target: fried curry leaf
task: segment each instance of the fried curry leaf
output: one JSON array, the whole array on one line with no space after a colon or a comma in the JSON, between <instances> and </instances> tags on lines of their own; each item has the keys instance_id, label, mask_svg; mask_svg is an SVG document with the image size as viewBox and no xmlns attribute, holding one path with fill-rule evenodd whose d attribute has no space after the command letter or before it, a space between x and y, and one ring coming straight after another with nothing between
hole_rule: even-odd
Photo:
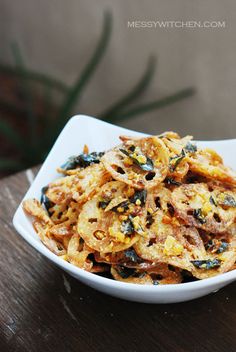
<instances>
[{"instance_id":1,"label":"fried curry leaf","mask_svg":"<svg viewBox=\"0 0 236 352\"><path fill-rule=\"evenodd\" d=\"M129 201L128 200L124 200L126 201L123 201L109 210L116 212L118 211L118 208L123 208L123 212L124 211L128 210L129 205Z\"/></svg>"},{"instance_id":2,"label":"fried curry leaf","mask_svg":"<svg viewBox=\"0 0 236 352\"><path fill-rule=\"evenodd\" d=\"M46 193L48 189L48 186L46 186L42 188L41 192L41 196L40 200L41 204L43 204L49 214L49 210L54 204L54 203L50 201L51 200L47 197Z\"/></svg>"},{"instance_id":3,"label":"fried curry leaf","mask_svg":"<svg viewBox=\"0 0 236 352\"><path fill-rule=\"evenodd\" d=\"M126 235L130 235L134 232L134 228L133 224L131 220L131 217L129 216L128 220L123 221L121 225L121 232L125 234Z\"/></svg>"},{"instance_id":4,"label":"fried curry leaf","mask_svg":"<svg viewBox=\"0 0 236 352\"><path fill-rule=\"evenodd\" d=\"M170 164L169 168L171 172L174 172L177 167L179 164L183 159L186 155L185 151L183 148L181 152L179 155L172 157L170 157L170 161L169 159Z\"/></svg>"},{"instance_id":5,"label":"fried curry leaf","mask_svg":"<svg viewBox=\"0 0 236 352\"><path fill-rule=\"evenodd\" d=\"M116 269L118 273L123 279L128 279L126 278L132 277L141 278L145 276L147 274L144 272L138 272L136 269L124 267L125 266L117 266Z\"/></svg>"},{"instance_id":6,"label":"fried curry leaf","mask_svg":"<svg viewBox=\"0 0 236 352\"><path fill-rule=\"evenodd\" d=\"M140 262L141 259L137 254L134 249L129 249L125 251L124 254L126 258L130 261L134 263L136 263Z\"/></svg>"},{"instance_id":7,"label":"fried curry leaf","mask_svg":"<svg viewBox=\"0 0 236 352\"><path fill-rule=\"evenodd\" d=\"M226 194L223 200L220 200L219 203L226 206L231 207L236 207L236 202L233 196L232 196L228 194Z\"/></svg>"},{"instance_id":8,"label":"fried curry leaf","mask_svg":"<svg viewBox=\"0 0 236 352\"><path fill-rule=\"evenodd\" d=\"M138 226L134 224L134 220L133 216L129 215L127 220L124 220L121 225L121 232L125 234L126 235L130 235L135 232L136 232L141 235L143 235L144 231L141 225Z\"/></svg>"},{"instance_id":9,"label":"fried curry leaf","mask_svg":"<svg viewBox=\"0 0 236 352\"><path fill-rule=\"evenodd\" d=\"M197 151L197 146L194 144L188 141L185 147L184 148L186 152L193 153Z\"/></svg>"},{"instance_id":10,"label":"fried curry leaf","mask_svg":"<svg viewBox=\"0 0 236 352\"><path fill-rule=\"evenodd\" d=\"M130 198L130 202L135 204L137 200L140 200L141 204L140 205L144 206L146 201L147 195L147 191L143 189L139 191L139 190L135 192L133 196Z\"/></svg>"},{"instance_id":11,"label":"fried curry leaf","mask_svg":"<svg viewBox=\"0 0 236 352\"><path fill-rule=\"evenodd\" d=\"M180 186L181 184L181 183L170 177L165 177L167 178L163 181L169 185L171 185Z\"/></svg>"},{"instance_id":12,"label":"fried curry leaf","mask_svg":"<svg viewBox=\"0 0 236 352\"><path fill-rule=\"evenodd\" d=\"M200 209L195 209L193 210L193 214L194 218L198 220L201 224L203 224L207 221L206 220L203 214L201 209L199 208Z\"/></svg>"},{"instance_id":13,"label":"fried curry leaf","mask_svg":"<svg viewBox=\"0 0 236 352\"><path fill-rule=\"evenodd\" d=\"M209 199L209 200L211 204L212 204L216 206L217 206L217 202L216 201L211 195Z\"/></svg>"},{"instance_id":14,"label":"fried curry leaf","mask_svg":"<svg viewBox=\"0 0 236 352\"><path fill-rule=\"evenodd\" d=\"M131 277L129 276L134 276L136 272L136 270L132 268L128 268L123 266L117 266L116 271L117 269L118 274L124 279Z\"/></svg>"},{"instance_id":15,"label":"fried curry leaf","mask_svg":"<svg viewBox=\"0 0 236 352\"><path fill-rule=\"evenodd\" d=\"M153 285L159 285L160 284L158 280L153 280Z\"/></svg>"},{"instance_id":16,"label":"fried curry leaf","mask_svg":"<svg viewBox=\"0 0 236 352\"><path fill-rule=\"evenodd\" d=\"M129 157L131 157L129 152L124 149L119 149L122 153Z\"/></svg>"},{"instance_id":17,"label":"fried curry leaf","mask_svg":"<svg viewBox=\"0 0 236 352\"><path fill-rule=\"evenodd\" d=\"M206 250L208 250L212 251L213 250L215 246L213 240L211 239L204 245Z\"/></svg>"},{"instance_id":18,"label":"fried curry leaf","mask_svg":"<svg viewBox=\"0 0 236 352\"><path fill-rule=\"evenodd\" d=\"M144 163L139 162L136 157L132 156L133 150L130 149L131 147L128 149L131 150L131 153L124 149L120 149L121 152L133 160L135 164L139 166L143 171L153 171L154 169L154 165L152 160L147 156L145 156L146 162Z\"/></svg>"},{"instance_id":19,"label":"fried curry leaf","mask_svg":"<svg viewBox=\"0 0 236 352\"><path fill-rule=\"evenodd\" d=\"M196 268L208 270L211 269L218 267L221 265L221 260L220 260L216 258L212 260L211 259L205 260L194 260L190 262L196 267Z\"/></svg>"},{"instance_id":20,"label":"fried curry leaf","mask_svg":"<svg viewBox=\"0 0 236 352\"><path fill-rule=\"evenodd\" d=\"M220 246L217 250L216 253L219 254L223 252L228 249L228 244L229 243L225 242L222 241Z\"/></svg>"},{"instance_id":21,"label":"fried curry leaf","mask_svg":"<svg viewBox=\"0 0 236 352\"><path fill-rule=\"evenodd\" d=\"M105 209L108 205L110 203L110 199L109 201L101 201L98 203L98 207L102 209Z\"/></svg>"},{"instance_id":22,"label":"fried curry leaf","mask_svg":"<svg viewBox=\"0 0 236 352\"><path fill-rule=\"evenodd\" d=\"M228 247L228 243L224 241L219 241L212 239L211 239L206 243L205 248L213 253L215 253L219 254L224 252Z\"/></svg>"},{"instance_id":23,"label":"fried curry leaf","mask_svg":"<svg viewBox=\"0 0 236 352\"><path fill-rule=\"evenodd\" d=\"M100 159L104 154L103 152L97 153L98 152L93 152L89 154L84 154L84 153L77 156L71 156L66 163L61 166L62 169L66 170L70 170L74 169L78 167L85 168L92 164L101 162L100 161Z\"/></svg>"}]
</instances>

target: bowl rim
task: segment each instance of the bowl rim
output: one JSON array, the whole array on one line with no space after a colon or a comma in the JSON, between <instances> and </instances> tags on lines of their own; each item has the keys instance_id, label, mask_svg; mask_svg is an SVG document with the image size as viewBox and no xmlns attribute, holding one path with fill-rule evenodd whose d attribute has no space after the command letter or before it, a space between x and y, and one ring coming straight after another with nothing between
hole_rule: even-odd
<instances>
[{"instance_id":1,"label":"bowl rim","mask_svg":"<svg viewBox=\"0 0 236 352\"><path fill-rule=\"evenodd\" d=\"M62 259L52 252L39 240L33 237L28 230L27 230L22 226L19 218L20 216L20 210L22 206L22 201L21 201L13 217L13 224L19 235L25 239L28 244L29 244L44 256L53 262L58 266L64 270L79 278L84 278L83 282L87 281L91 283L123 290L154 293L155 292L165 292L165 293L186 291L203 289L207 287L217 286L229 283L236 280L236 269L208 278L185 283L162 285L147 285L123 282L104 277L97 274L86 271ZM74 115L67 123L64 128L69 125L72 121L80 119L88 119L98 121L102 124L109 125L113 127L121 127L97 119L86 115ZM23 200L37 178L39 178L45 163L49 156L54 152L54 148L57 141L61 136L62 132L61 132L50 151L46 159L42 165L35 179L24 196ZM222 140L222 142L229 141L233 141L233 139L226 140ZM136 132L138 134L142 134L139 132L129 130L132 132ZM211 141L215 143L219 141Z\"/></svg>"}]
</instances>

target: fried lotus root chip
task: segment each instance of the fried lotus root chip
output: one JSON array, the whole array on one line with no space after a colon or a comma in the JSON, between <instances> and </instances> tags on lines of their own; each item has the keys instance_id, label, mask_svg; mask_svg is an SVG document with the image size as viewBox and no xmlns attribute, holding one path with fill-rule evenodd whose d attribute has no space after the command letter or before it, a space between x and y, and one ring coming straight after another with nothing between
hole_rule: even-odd
<instances>
[{"instance_id":1,"label":"fried lotus root chip","mask_svg":"<svg viewBox=\"0 0 236 352\"><path fill-rule=\"evenodd\" d=\"M36 219L33 224L34 227L39 236L42 241L51 251L57 255L65 255L68 242L73 233L72 229L68 223L58 224L54 224L41 204L36 199L30 199L23 202L23 208L28 214L32 216Z\"/></svg>"},{"instance_id":2,"label":"fried lotus root chip","mask_svg":"<svg viewBox=\"0 0 236 352\"><path fill-rule=\"evenodd\" d=\"M121 266L112 266L111 269L111 273L114 279L118 281L126 282L127 283L152 285L153 281L150 275L144 271L143 272L138 270Z\"/></svg>"},{"instance_id":3,"label":"fried lotus root chip","mask_svg":"<svg viewBox=\"0 0 236 352\"><path fill-rule=\"evenodd\" d=\"M196 268L200 268L196 276L201 279L209 277L208 269L203 270L205 267L210 269L213 264L213 268L211 270L211 276L226 272L232 269L234 265L236 258L236 240L235 233L214 234L205 232L206 231L201 231L201 237L204 243L206 251L206 258L209 260L203 261L196 261L195 264Z\"/></svg>"},{"instance_id":4,"label":"fried lotus root chip","mask_svg":"<svg viewBox=\"0 0 236 352\"><path fill-rule=\"evenodd\" d=\"M169 159L168 155L168 151L161 139L154 137L146 137L148 138L136 139L125 139L122 144L105 153L101 160L107 170L115 180L121 181L134 187L140 189L150 189L162 181L166 177L168 169L168 163Z\"/></svg>"},{"instance_id":5,"label":"fried lotus root chip","mask_svg":"<svg viewBox=\"0 0 236 352\"><path fill-rule=\"evenodd\" d=\"M34 228L37 233L39 237L43 243L50 251L59 256L63 256L66 255L66 250L62 242L57 240L52 236L51 237L48 231L49 231L48 225L47 225L41 221L37 220L36 219L33 223Z\"/></svg>"},{"instance_id":6,"label":"fried lotus root chip","mask_svg":"<svg viewBox=\"0 0 236 352\"><path fill-rule=\"evenodd\" d=\"M49 232L51 235L58 239L62 239L65 237L70 237L74 234L76 229L70 224L66 222L64 223L62 223L54 225L51 228L50 226Z\"/></svg>"},{"instance_id":7,"label":"fried lotus root chip","mask_svg":"<svg viewBox=\"0 0 236 352\"><path fill-rule=\"evenodd\" d=\"M159 284L177 284L182 282L182 278L181 271L179 268L169 265L165 263L158 263L156 266L148 269L145 271L151 276L154 285Z\"/></svg>"},{"instance_id":8,"label":"fried lotus root chip","mask_svg":"<svg viewBox=\"0 0 236 352\"><path fill-rule=\"evenodd\" d=\"M79 267L84 270L92 272L97 273L103 272L108 270L107 266L103 264L99 264L94 262L91 257L91 254L94 254L94 250L87 246L83 239L77 234L74 234L71 238L68 244L67 255L67 260L72 264Z\"/></svg>"},{"instance_id":9,"label":"fried lotus root chip","mask_svg":"<svg viewBox=\"0 0 236 352\"><path fill-rule=\"evenodd\" d=\"M194 276L199 279L204 279L209 278L226 272L231 271L236 259L236 253L235 249L230 250L230 249L225 252L221 254L218 255L206 256L206 258L202 260L193 260L192 263L195 267L192 271L193 276Z\"/></svg>"},{"instance_id":10,"label":"fried lotus root chip","mask_svg":"<svg viewBox=\"0 0 236 352\"><path fill-rule=\"evenodd\" d=\"M79 203L83 203L96 193L97 189L105 183L111 178L110 176L102 164L93 164L85 169L81 169L74 175L62 177L54 182L50 183L46 192L46 195L50 201L56 204L61 204L65 203L68 204L71 200L75 200Z\"/></svg>"},{"instance_id":11,"label":"fried lotus root chip","mask_svg":"<svg viewBox=\"0 0 236 352\"><path fill-rule=\"evenodd\" d=\"M232 244L224 253L215 253L207 252L205 248L202 240L196 228L192 227L178 226L174 226L170 224L165 224L160 221L159 222L155 221L149 230L147 238L141 238L134 246L137 253L143 258L150 261L162 262L191 272L193 276L199 279L208 278L227 271L231 268L234 263L236 256L235 248Z\"/></svg>"},{"instance_id":12,"label":"fried lotus root chip","mask_svg":"<svg viewBox=\"0 0 236 352\"><path fill-rule=\"evenodd\" d=\"M172 193L172 200L171 202L177 215L184 220L187 225L193 226L215 233L219 233L226 232L229 226L233 223L236 216L236 193L216 186L208 185L204 183L198 183L196 184L191 184L183 185L175 189Z\"/></svg>"},{"instance_id":13,"label":"fried lotus root chip","mask_svg":"<svg viewBox=\"0 0 236 352\"><path fill-rule=\"evenodd\" d=\"M141 270L144 270L149 269L157 265L156 264L156 263L149 261L144 260L140 257L137 254L133 248L131 247L126 250L113 253L103 253L95 252L95 258L97 262L108 263L106 264L123 266L129 268L133 268Z\"/></svg>"},{"instance_id":14,"label":"fried lotus root chip","mask_svg":"<svg viewBox=\"0 0 236 352\"><path fill-rule=\"evenodd\" d=\"M169 168L168 172L167 177L173 178L178 182L182 181L187 174L189 170L189 166L187 156L195 153L197 149L196 145L191 142L192 136L187 136L181 139L179 136L175 137L169 133L163 135L162 139L164 143L168 149L169 153Z\"/></svg>"},{"instance_id":15,"label":"fried lotus root chip","mask_svg":"<svg viewBox=\"0 0 236 352\"><path fill-rule=\"evenodd\" d=\"M167 264L163 263L158 263L155 267L145 270L139 270L125 267L119 265L111 267L111 273L115 280L131 283L140 284L151 284L155 285L162 284L177 284L181 282L182 278L181 273L179 269L174 267L170 268Z\"/></svg>"},{"instance_id":16,"label":"fried lotus root chip","mask_svg":"<svg viewBox=\"0 0 236 352\"><path fill-rule=\"evenodd\" d=\"M205 248L196 228L188 228L184 226L179 226L175 225L175 217L172 222L166 222L166 217L165 212L160 209L156 211L156 212L151 225L148 225L147 236L139 239L139 240L134 246L135 249L139 256L146 260L157 262L162 262L188 270L192 268L190 261L193 257L201 258L205 253Z\"/></svg>"},{"instance_id":17,"label":"fried lotus root chip","mask_svg":"<svg viewBox=\"0 0 236 352\"><path fill-rule=\"evenodd\" d=\"M74 234L69 241L67 253L68 261L72 264L81 268L87 271L91 271L93 266L93 262L92 261L88 259L88 257L93 251L85 244L83 239L77 234Z\"/></svg>"},{"instance_id":18,"label":"fried lotus root chip","mask_svg":"<svg viewBox=\"0 0 236 352\"><path fill-rule=\"evenodd\" d=\"M232 184L236 185L236 173L229 168L223 165L223 160L214 150L208 149L198 151L194 154L188 157L188 161L191 172L192 171L199 174L218 181Z\"/></svg>"},{"instance_id":19,"label":"fried lotus root chip","mask_svg":"<svg viewBox=\"0 0 236 352\"><path fill-rule=\"evenodd\" d=\"M60 205L61 204L67 204L71 201L73 193L73 189L75 188L75 185L78 181L74 175L70 176L62 177L53 182L52 182L47 186L45 191L45 195L50 202L56 204Z\"/></svg>"},{"instance_id":20,"label":"fried lotus root chip","mask_svg":"<svg viewBox=\"0 0 236 352\"><path fill-rule=\"evenodd\" d=\"M236 270L236 261L231 268L228 270Z\"/></svg>"},{"instance_id":21,"label":"fried lotus root chip","mask_svg":"<svg viewBox=\"0 0 236 352\"><path fill-rule=\"evenodd\" d=\"M165 212L168 212L171 200L171 191L166 187L164 183L160 183L157 187L153 188L151 192L149 193L148 194L146 203L146 207L149 212L150 209L153 214L156 210L161 209Z\"/></svg>"},{"instance_id":22,"label":"fried lotus root chip","mask_svg":"<svg viewBox=\"0 0 236 352\"><path fill-rule=\"evenodd\" d=\"M40 220L44 223L49 225L53 225L53 223L46 211L43 207L38 200L34 199L30 199L23 201L23 208L25 212L29 215L34 217L38 220Z\"/></svg>"},{"instance_id":23,"label":"fried lotus root chip","mask_svg":"<svg viewBox=\"0 0 236 352\"><path fill-rule=\"evenodd\" d=\"M127 185L118 181L111 181L101 187L100 192L83 205L78 221L77 230L88 246L97 251L104 253L121 251L130 247L137 241L140 236L144 234L143 228L145 219L142 213L142 206L128 203L128 196L130 193L130 187ZM109 207L109 203L112 203L112 208Z\"/></svg>"},{"instance_id":24,"label":"fried lotus root chip","mask_svg":"<svg viewBox=\"0 0 236 352\"><path fill-rule=\"evenodd\" d=\"M56 204L51 208L50 209L50 217L52 221L56 224L66 223L67 224L76 224L78 220L78 216L80 212L82 206L74 201L71 201L68 205L64 204Z\"/></svg>"}]
</instances>

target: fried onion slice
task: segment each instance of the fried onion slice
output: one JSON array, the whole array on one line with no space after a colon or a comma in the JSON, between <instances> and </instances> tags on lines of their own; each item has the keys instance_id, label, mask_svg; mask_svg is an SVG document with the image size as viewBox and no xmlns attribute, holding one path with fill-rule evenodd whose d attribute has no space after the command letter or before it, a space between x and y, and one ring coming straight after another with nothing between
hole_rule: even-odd
<instances>
[{"instance_id":1,"label":"fried onion slice","mask_svg":"<svg viewBox=\"0 0 236 352\"><path fill-rule=\"evenodd\" d=\"M168 151L161 139L154 137L146 137L148 138L136 139L125 139L122 144L105 153L101 160L107 170L112 176L116 180L123 182L139 189L144 189L142 188L150 189L162 181L166 176L168 169Z\"/></svg>"},{"instance_id":2,"label":"fried onion slice","mask_svg":"<svg viewBox=\"0 0 236 352\"><path fill-rule=\"evenodd\" d=\"M236 216L236 193L230 190L226 190L223 188L203 183L197 183L195 184L185 184L175 189L172 194L172 200L171 202L177 215L184 220L187 225L193 226L215 233L219 233L226 232L229 226L233 223Z\"/></svg>"}]
</instances>

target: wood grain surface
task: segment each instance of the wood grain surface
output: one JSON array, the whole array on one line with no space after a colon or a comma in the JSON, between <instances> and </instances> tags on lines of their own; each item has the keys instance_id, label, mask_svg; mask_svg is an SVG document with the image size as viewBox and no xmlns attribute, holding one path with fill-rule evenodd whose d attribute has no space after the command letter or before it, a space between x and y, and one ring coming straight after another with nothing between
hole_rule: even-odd
<instances>
[{"instance_id":1,"label":"wood grain surface","mask_svg":"<svg viewBox=\"0 0 236 352\"><path fill-rule=\"evenodd\" d=\"M137 351L180 352L186 351L197 352L207 351L214 352L236 352L236 283L230 285L218 292L197 300L179 304L165 305L150 305L127 302L104 295L84 285L55 266L32 248L14 231L12 224L12 218L16 208L32 180L35 170L29 170L0 181L0 227L1 231L0 240L0 351L55 352L81 352L120 351L133 352Z\"/></svg>"}]
</instances>

